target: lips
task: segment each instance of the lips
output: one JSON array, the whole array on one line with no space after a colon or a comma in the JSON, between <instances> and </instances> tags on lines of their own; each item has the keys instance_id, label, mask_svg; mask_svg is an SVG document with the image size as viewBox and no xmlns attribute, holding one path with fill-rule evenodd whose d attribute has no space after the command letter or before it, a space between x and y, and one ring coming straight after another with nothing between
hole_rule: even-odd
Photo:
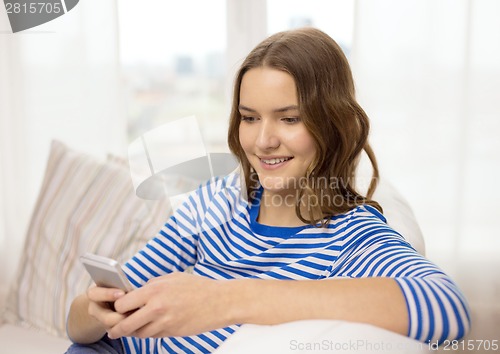
<instances>
[{"instance_id":1,"label":"lips","mask_svg":"<svg viewBox=\"0 0 500 354\"><path fill-rule=\"evenodd\" d=\"M260 165L261 169L270 171L275 170L287 165L289 161L290 161L294 158L291 156L274 156L262 157L258 156L258 157L260 161Z\"/></svg>"},{"instance_id":2,"label":"lips","mask_svg":"<svg viewBox=\"0 0 500 354\"><path fill-rule=\"evenodd\" d=\"M268 165L275 165L292 159L292 157L281 157L277 158L260 158L260 161L265 164Z\"/></svg>"}]
</instances>

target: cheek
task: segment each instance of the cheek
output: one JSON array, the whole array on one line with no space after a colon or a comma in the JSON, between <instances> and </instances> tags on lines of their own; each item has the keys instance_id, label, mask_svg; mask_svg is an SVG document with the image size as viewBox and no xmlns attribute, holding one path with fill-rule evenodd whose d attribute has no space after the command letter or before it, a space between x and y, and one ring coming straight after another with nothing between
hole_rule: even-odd
<instances>
[{"instance_id":1,"label":"cheek","mask_svg":"<svg viewBox=\"0 0 500 354\"><path fill-rule=\"evenodd\" d=\"M302 155L305 159L309 160L313 159L316 153L316 146L315 142L313 138L308 131L300 131L293 134L288 135L287 142L287 146L294 146L296 150L295 153Z\"/></svg>"},{"instance_id":2,"label":"cheek","mask_svg":"<svg viewBox=\"0 0 500 354\"><path fill-rule=\"evenodd\" d=\"M250 140L248 132L248 129L245 129L241 124L239 127L239 141L242 148L245 152L246 154L249 149L250 147Z\"/></svg>"},{"instance_id":3,"label":"cheek","mask_svg":"<svg viewBox=\"0 0 500 354\"><path fill-rule=\"evenodd\" d=\"M311 161L315 156L317 152L317 150L315 142L312 138L313 137L307 137L309 138L304 141L304 146L307 153L310 157Z\"/></svg>"}]
</instances>

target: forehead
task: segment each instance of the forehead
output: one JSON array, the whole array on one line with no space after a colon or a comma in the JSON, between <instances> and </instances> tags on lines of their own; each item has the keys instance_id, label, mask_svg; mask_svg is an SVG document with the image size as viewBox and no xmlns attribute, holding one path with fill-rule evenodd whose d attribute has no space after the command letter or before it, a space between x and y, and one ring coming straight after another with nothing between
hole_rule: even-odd
<instances>
[{"instance_id":1,"label":"forehead","mask_svg":"<svg viewBox=\"0 0 500 354\"><path fill-rule=\"evenodd\" d=\"M283 71L266 67L261 67L248 70L243 76L240 88L240 95L239 100L242 105L254 108L259 108L254 106L260 106L263 108L273 108L298 104L296 86L293 77L289 74Z\"/></svg>"}]
</instances>

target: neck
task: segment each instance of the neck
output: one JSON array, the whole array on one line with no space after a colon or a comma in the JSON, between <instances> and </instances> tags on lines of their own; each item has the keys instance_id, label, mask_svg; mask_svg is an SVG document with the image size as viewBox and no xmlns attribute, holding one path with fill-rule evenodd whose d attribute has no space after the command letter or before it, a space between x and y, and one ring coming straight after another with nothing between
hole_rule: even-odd
<instances>
[{"instance_id":1,"label":"neck","mask_svg":"<svg viewBox=\"0 0 500 354\"><path fill-rule=\"evenodd\" d=\"M293 227L306 225L298 217L295 210L296 198L296 194L288 194L284 195L280 194L271 194L264 190L261 200L258 218L257 221L262 224L270 226L274 226Z\"/></svg>"}]
</instances>

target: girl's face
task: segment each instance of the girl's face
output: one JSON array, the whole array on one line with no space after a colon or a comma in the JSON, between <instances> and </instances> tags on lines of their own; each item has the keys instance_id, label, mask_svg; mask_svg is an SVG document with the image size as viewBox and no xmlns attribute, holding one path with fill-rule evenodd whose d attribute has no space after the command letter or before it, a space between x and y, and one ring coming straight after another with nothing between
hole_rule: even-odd
<instances>
[{"instance_id":1,"label":"girl's face","mask_svg":"<svg viewBox=\"0 0 500 354\"><path fill-rule=\"evenodd\" d=\"M258 175L261 184L267 193L289 194L299 188L301 180L305 175L316 154L316 144L300 118L296 87L293 77L286 72L266 67L258 67L250 70L244 74L241 82L239 108L241 119L239 127L239 135L240 143L251 165Z\"/></svg>"}]
</instances>

